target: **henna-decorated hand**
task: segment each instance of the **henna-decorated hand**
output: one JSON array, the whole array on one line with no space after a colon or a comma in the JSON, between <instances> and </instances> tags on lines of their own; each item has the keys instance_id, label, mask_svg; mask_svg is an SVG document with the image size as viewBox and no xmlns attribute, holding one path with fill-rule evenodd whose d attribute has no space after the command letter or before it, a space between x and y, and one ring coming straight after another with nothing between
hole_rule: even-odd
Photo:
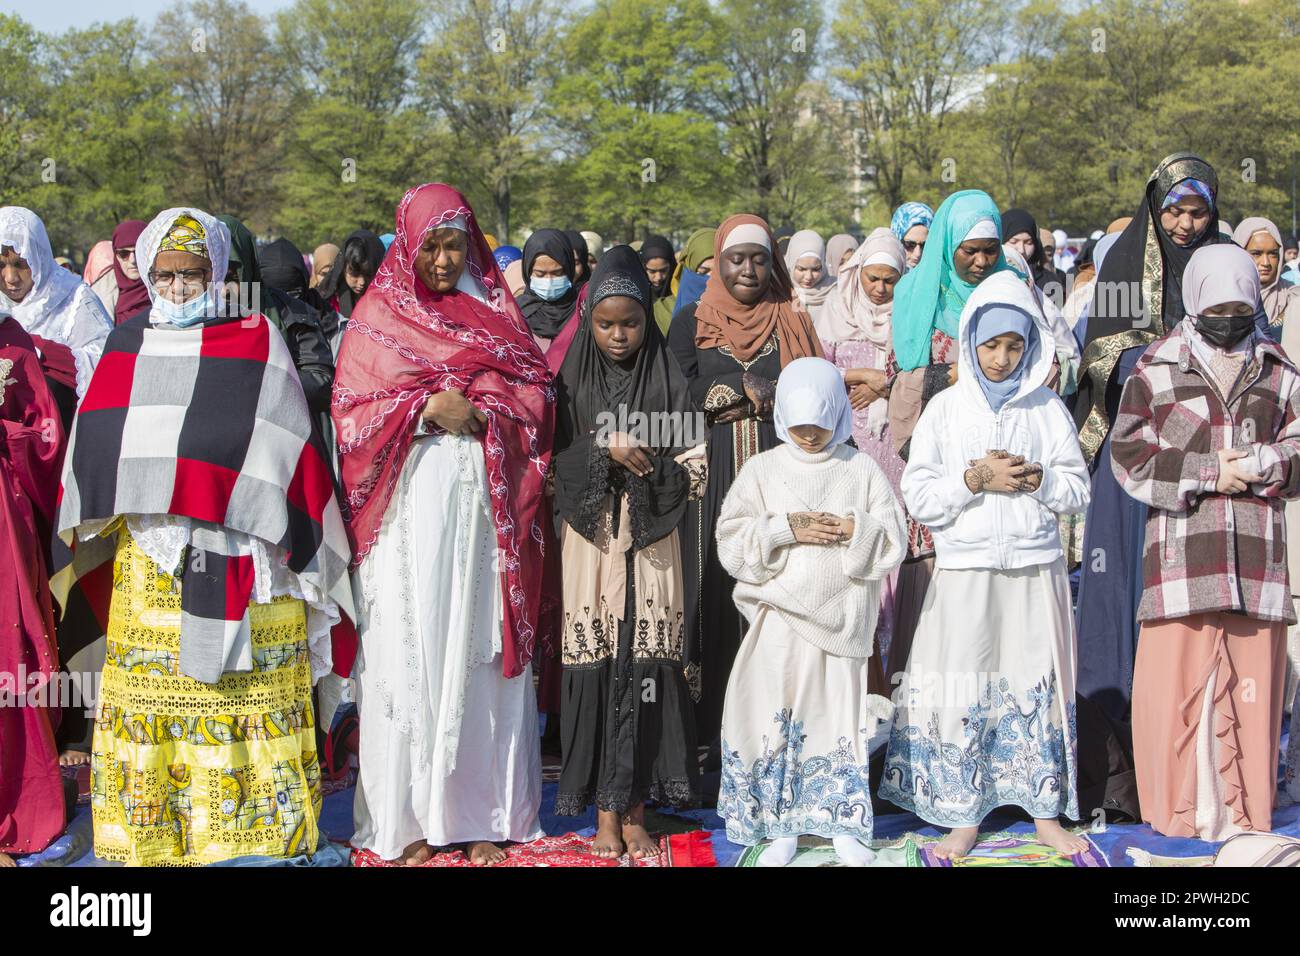
<instances>
[{"instance_id":1,"label":"henna-decorated hand","mask_svg":"<svg viewBox=\"0 0 1300 956\"><path fill-rule=\"evenodd\" d=\"M797 542L812 544L837 544L844 538L839 518L833 514L818 512L796 512L787 514L787 519Z\"/></svg>"}]
</instances>

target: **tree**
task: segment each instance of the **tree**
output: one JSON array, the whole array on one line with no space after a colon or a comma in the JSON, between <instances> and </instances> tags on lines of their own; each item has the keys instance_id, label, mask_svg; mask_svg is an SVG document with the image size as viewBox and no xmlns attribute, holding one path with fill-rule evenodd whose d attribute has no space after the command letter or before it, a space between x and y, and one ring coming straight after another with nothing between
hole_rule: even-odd
<instances>
[{"instance_id":1,"label":"tree","mask_svg":"<svg viewBox=\"0 0 1300 956\"><path fill-rule=\"evenodd\" d=\"M435 177L448 160L429 118L412 99L415 57L423 38L427 8L400 0L300 0L277 18L277 43L280 58L296 66L286 79L291 93L290 117L285 128L283 166L276 182L284 201L268 220L269 231L288 233L303 245L329 240L337 242L359 226L381 233L392 231L396 206L405 190Z\"/></svg>"},{"instance_id":2,"label":"tree","mask_svg":"<svg viewBox=\"0 0 1300 956\"><path fill-rule=\"evenodd\" d=\"M180 109L178 119L186 153L193 161L184 175L184 186L197 191L197 199L205 209L250 219L258 225L274 202L274 179L281 152L280 135L288 116L288 99L283 88L288 70L270 42L264 21L239 0L192 0L162 13L153 26L151 48L156 65L173 81Z\"/></svg>"},{"instance_id":3,"label":"tree","mask_svg":"<svg viewBox=\"0 0 1300 956\"><path fill-rule=\"evenodd\" d=\"M835 76L848 91L862 129L861 145L865 161L875 168L877 188L892 208L922 192L931 197L953 179L941 167L944 126L950 114L983 86L986 70L998 59L1004 27L1003 6L991 0L841 0L833 25Z\"/></svg>"},{"instance_id":4,"label":"tree","mask_svg":"<svg viewBox=\"0 0 1300 956\"><path fill-rule=\"evenodd\" d=\"M0 15L0 195L7 197L9 202L16 203L40 182L40 158L32 148L37 135L36 117L46 94L47 67L40 56L40 39L34 30L16 16Z\"/></svg>"},{"instance_id":5,"label":"tree","mask_svg":"<svg viewBox=\"0 0 1300 956\"><path fill-rule=\"evenodd\" d=\"M32 194L33 206L45 220L56 248L88 249L95 241L106 238L119 221L129 218L149 219L165 206L193 200L181 186L173 187L181 162L170 84L157 65L148 59L140 24L130 20L68 32L48 40L50 72L48 89L40 107L36 153L51 162L52 182L44 183Z\"/></svg>"},{"instance_id":6,"label":"tree","mask_svg":"<svg viewBox=\"0 0 1300 956\"><path fill-rule=\"evenodd\" d=\"M456 179L486 215L479 216L483 222L494 222L496 235L504 242L511 234L515 182L538 162L537 138L546 99L553 82L560 7L552 0L449 0L434 7L431 39L419 59L418 90L423 103L446 122Z\"/></svg>"},{"instance_id":7,"label":"tree","mask_svg":"<svg viewBox=\"0 0 1300 956\"><path fill-rule=\"evenodd\" d=\"M769 221L782 190L781 181L801 159L793 145L800 111L799 93L813 74L815 48L823 24L817 0L721 0L717 8L718 26L722 39L720 62L725 71L710 89L710 112L727 131L729 147L738 172L735 200Z\"/></svg>"},{"instance_id":8,"label":"tree","mask_svg":"<svg viewBox=\"0 0 1300 956\"><path fill-rule=\"evenodd\" d=\"M689 232L691 226L720 221L727 163L717 161L722 147L719 128L701 112L709 85L721 79L714 61L719 45L705 0L599 0L593 10L575 24L565 37L563 48L568 66L553 92L550 111L564 154L572 161L566 175L573 197L561 213L564 224L589 226L608 236L632 240L652 231Z\"/></svg>"}]
</instances>

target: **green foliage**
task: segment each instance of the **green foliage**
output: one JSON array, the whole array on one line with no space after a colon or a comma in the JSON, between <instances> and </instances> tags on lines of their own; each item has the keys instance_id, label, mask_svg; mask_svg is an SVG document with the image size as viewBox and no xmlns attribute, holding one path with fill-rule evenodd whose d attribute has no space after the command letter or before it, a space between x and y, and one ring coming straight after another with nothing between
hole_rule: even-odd
<instances>
[{"instance_id":1,"label":"green foliage","mask_svg":"<svg viewBox=\"0 0 1300 956\"><path fill-rule=\"evenodd\" d=\"M0 15L0 193L4 202L31 205L46 219L56 248L82 254L124 217L148 218L163 206L192 203L245 218L260 235L286 235L305 248L364 226L386 233L401 193L420 182L448 180L468 195L485 227L507 242L543 225L596 229L612 243L663 231L678 239L737 210L757 212L775 225L867 232L904 199L938 202L956 188L986 188L1002 206L1028 207L1044 226L1064 226L1076 234L1133 212L1152 167L1168 152L1193 148L1220 171L1222 212L1231 221L1262 213L1289 231L1300 134L1300 10L1293 0L1087 0L1067 6L1047 0L770 0L590 0L578 7L551 0L301 0L268 19L252 12L245 0L183 0L148 24L128 19L44 37L15 16Z\"/></svg>"}]
</instances>

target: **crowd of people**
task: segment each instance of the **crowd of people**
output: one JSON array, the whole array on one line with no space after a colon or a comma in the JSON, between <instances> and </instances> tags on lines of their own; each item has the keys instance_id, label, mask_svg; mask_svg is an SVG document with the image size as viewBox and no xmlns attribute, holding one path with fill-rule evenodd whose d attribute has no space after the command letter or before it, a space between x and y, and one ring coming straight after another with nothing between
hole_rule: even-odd
<instances>
[{"instance_id":1,"label":"crowd of people","mask_svg":"<svg viewBox=\"0 0 1300 956\"><path fill-rule=\"evenodd\" d=\"M594 856L642 858L656 849L645 807L716 807L732 843L765 846L761 865L790 863L800 835L829 839L843 864L869 865L875 815L904 810L945 831L938 857L967 855L991 811L1011 807L1034 821L1039 840L1066 857L1085 849L1079 826L1104 816L1207 842L1271 827L1281 757L1285 792L1300 800L1300 752L1278 752L1295 689L1289 648L1300 547L1300 379L1288 352L1300 348L1295 243L1266 218L1220 221L1215 170L1183 152L1159 163L1133 213L1078 244L972 188L930 206L908 201L864 237L778 229L748 213L693 230L679 249L664 235L611 245L595 232L537 228L520 249L486 235L464 195L444 183L415 186L397 203L391 235L359 230L306 256L286 237L260 243L239 219L184 206L120 224L88 253L82 275L54 258L44 222L25 207L0 207L0 580L0 692L0 863L43 850L64 831L72 805L61 768L89 763L95 855L130 865L195 865L247 857L310 858L321 840L322 779L356 765L353 847L410 866L455 846L475 865L502 863L511 845L541 838L542 753L560 756L557 814L597 813Z\"/></svg>"}]
</instances>

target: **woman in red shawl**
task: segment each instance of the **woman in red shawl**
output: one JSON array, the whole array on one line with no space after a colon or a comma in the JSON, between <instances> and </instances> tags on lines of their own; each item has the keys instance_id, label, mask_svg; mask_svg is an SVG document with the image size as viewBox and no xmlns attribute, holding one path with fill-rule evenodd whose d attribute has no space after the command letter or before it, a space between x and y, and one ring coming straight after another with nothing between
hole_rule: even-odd
<instances>
[{"instance_id":1,"label":"woman in red shawl","mask_svg":"<svg viewBox=\"0 0 1300 956\"><path fill-rule=\"evenodd\" d=\"M460 844L473 864L499 863L507 856L497 843L538 839L541 771L531 660L550 640L541 584L550 535L544 495L554 420L553 376L510 294L468 202L459 192L440 183L410 189L396 210L396 236L368 292L355 308L339 349L332 408L354 549L360 651L355 668L361 717L360 768L355 807L355 846L418 866L439 846Z\"/></svg>"},{"instance_id":2,"label":"woman in red shawl","mask_svg":"<svg viewBox=\"0 0 1300 956\"><path fill-rule=\"evenodd\" d=\"M61 833L65 824L65 807L54 732L59 713L55 689L58 663L47 568L42 545L50 536L63 436L57 405L47 386L32 340L17 321L0 313L0 547L0 675L0 793L0 867L14 864L11 855L41 851Z\"/></svg>"}]
</instances>

